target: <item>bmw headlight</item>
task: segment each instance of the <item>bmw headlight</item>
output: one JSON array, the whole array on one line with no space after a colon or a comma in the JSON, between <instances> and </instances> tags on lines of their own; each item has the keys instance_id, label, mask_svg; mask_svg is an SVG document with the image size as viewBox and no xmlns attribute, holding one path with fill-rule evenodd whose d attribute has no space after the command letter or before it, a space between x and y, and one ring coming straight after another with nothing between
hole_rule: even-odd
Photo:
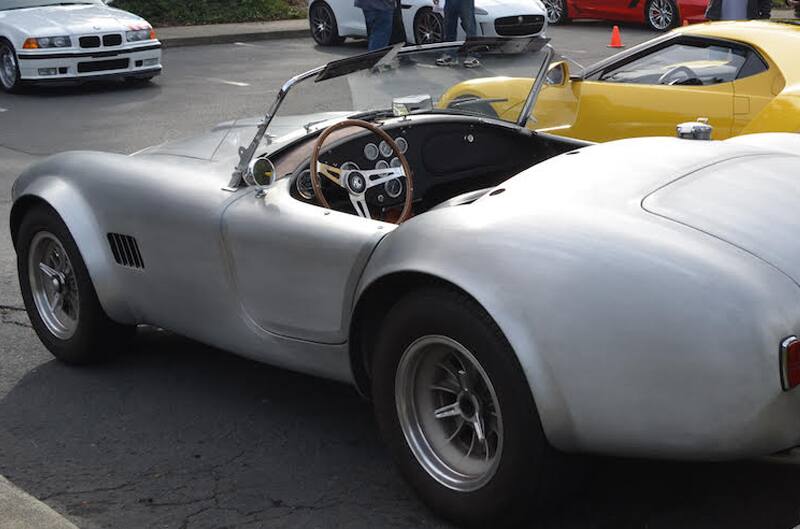
<instances>
[{"instance_id":1,"label":"bmw headlight","mask_svg":"<svg viewBox=\"0 0 800 529\"><path fill-rule=\"evenodd\" d=\"M156 38L155 31L151 28L147 28L145 29L137 29L126 32L126 38L127 42L138 42L150 40L154 40Z\"/></svg>"},{"instance_id":2,"label":"bmw headlight","mask_svg":"<svg viewBox=\"0 0 800 529\"><path fill-rule=\"evenodd\" d=\"M73 46L69 36L53 36L55 37L29 38L24 42L23 49L54 48L67 48Z\"/></svg>"}]
</instances>

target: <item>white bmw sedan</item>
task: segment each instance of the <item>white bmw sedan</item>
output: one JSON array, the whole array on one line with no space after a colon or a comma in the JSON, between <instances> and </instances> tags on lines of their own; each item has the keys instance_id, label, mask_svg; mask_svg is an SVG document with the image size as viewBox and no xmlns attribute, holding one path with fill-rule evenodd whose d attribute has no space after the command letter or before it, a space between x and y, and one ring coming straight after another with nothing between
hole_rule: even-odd
<instances>
[{"instance_id":1,"label":"white bmw sedan","mask_svg":"<svg viewBox=\"0 0 800 529\"><path fill-rule=\"evenodd\" d=\"M142 18L127 12L110 7L102 0L0 0L0 86L7 92L17 91L24 83L39 83L102 79L118 77L134 82L146 82L161 73L161 46L152 27Z\"/></svg>"},{"instance_id":2,"label":"white bmw sedan","mask_svg":"<svg viewBox=\"0 0 800 529\"><path fill-rule=\"evenodd\" d=\"M546 26L546 9L540 0L475 0L475 13L479 37L530 37L542 34ZM365 22L362 10L354 6L354 0L309 0L309 20L312 37L320 45L326 46L340 43L347 37L363 38L367 35ZM427 44L441 42L444 36L443 16L435 8L433 0L401 0L402 10L407 42L417 44ZM458 40L464 40L463 29L459 26ZM442 7L446 0L439 0Z\"/></svg>"}]
</instances>

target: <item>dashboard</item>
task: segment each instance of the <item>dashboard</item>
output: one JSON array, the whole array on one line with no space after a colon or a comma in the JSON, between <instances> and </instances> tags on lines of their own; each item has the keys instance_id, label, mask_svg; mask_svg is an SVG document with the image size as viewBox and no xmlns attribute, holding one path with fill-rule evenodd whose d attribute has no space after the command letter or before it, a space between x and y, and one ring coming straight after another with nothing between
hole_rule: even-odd
<instances>
[{"instance_id":1,"label":"dashboard","mask_svg":"<svg viewBox=\"0 0 800 529\"><path fill-rule=\"evenodd\" d=\"M561 152L572 149L573 145L561 146L528 130L471 116L431 114L385 120L380 127L393 138L409 162L414 182L414 212L419 213L460 194L496 185L532 165ZM344 129L328 139L319 154L320 162L347 170L369 170L400 166L400 160L390 146L368 131L358 128ZM299 200L316 203L310 175L310 155L317 138L313 137L298 148L302 155L296 153L284 156L295 164L288 168L293 177L292 194ZM404 202L407 184L404 178L397 178L368 190L365 197L374 219L378 213L382 219L390 209L401 207ZM323 176L320 180L322 190L333 209L352 212L353 208L346 191Z\"/></svg>"}]
</instances>

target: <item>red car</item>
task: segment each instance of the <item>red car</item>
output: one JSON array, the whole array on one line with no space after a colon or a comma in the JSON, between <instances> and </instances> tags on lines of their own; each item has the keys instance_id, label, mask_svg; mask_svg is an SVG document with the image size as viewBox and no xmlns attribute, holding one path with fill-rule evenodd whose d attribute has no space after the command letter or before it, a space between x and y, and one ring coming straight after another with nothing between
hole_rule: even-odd
<instances>
[{"instance_id":1,"label":"red car","mask_svg":"<svg viewBox=\"0 0 800 529\"><path fill-rule=\"evenodd\" d=\"M705 21L705 13L709 0L543 0L547 10L547 16L549 24L557 24L566 22L571 19L584 18L608 20L612 21L644 23L653 29L660 31L665 31L681 24L685 20L691 23Z\"/></svg>"}]
</instances>

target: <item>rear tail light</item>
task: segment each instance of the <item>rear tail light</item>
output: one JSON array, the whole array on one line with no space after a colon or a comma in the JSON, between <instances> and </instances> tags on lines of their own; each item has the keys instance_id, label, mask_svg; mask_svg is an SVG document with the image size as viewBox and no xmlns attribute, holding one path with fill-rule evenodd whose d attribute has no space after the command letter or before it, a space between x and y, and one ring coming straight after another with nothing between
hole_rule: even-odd
<instances>
[{"instance_id":1,"label":"rear tail light","mask_svg":"<svg viewBox=\"0 0 800 529\"><path fill-rule=\"evenodd\" d=\"M783 390L788 391L800 384L800 340L795 335L782 340L780 353L781 365L781 378Z\"/></svg>"}]
</instances>

